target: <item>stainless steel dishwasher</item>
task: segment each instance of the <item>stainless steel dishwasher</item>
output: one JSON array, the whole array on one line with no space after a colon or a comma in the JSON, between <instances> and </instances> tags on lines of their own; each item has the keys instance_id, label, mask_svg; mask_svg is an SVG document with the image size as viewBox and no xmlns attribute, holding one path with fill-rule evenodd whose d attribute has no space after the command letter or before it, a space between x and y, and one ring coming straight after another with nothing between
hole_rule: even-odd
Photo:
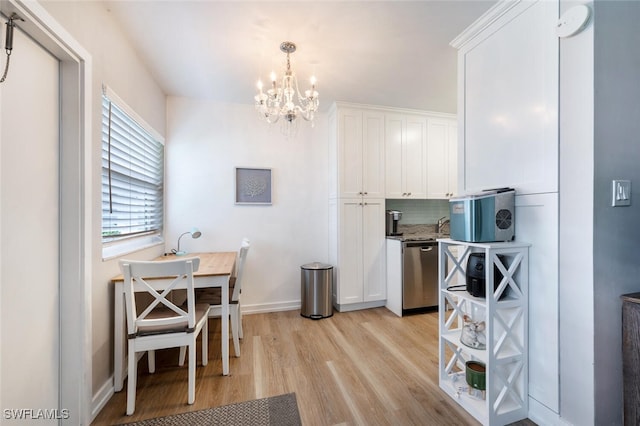
<instances>
[{"instance_id":1,"label":"stainless steel dishwasher","mask_svg":"<svg viewBox=\"0 0 640 426\"><path fill-rule=\"evenodd\" d=\"M429 241L404 241L402 245L403 253L402 309L404 311L438 306L438 253L436 241L431 240Z\"/></svg>"}]
</instances>

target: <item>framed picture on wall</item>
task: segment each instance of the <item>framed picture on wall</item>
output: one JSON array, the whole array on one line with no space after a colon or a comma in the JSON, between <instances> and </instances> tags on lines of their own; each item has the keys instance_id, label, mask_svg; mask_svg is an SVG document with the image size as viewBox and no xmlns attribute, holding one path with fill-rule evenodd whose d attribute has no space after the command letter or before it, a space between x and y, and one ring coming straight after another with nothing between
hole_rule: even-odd
<instances>
[{"instance_id":1,"label":"framed picture on wall","mask_svg":"<svg viewBox=\"0 0 640 426\"><path fill-rule=\"evenodd\" d=\"M247 204L272 205L272 170L269 168L247 168L235 167L235 204Z\"/></svg>"}]
</instances>

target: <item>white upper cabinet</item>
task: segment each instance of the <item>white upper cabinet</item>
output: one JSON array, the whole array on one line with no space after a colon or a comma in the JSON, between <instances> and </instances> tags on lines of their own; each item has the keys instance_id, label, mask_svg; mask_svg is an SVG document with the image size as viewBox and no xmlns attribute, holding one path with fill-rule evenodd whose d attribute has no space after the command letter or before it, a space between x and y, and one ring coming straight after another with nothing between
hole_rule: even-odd
<instances>
[{"instance_id":1,"label":"white upper cabinet","mask_svg":"<svg viewBox=\"0 0 640 426\"><path fill-rule=\"evenodd\" d=\"M331 190L331 197L347 197L384 198L384 115L380 112L363 109L338 106L334 113L337 121L335 141L331 141L331 155L336 157L329 160L337 167L331 173L331 178L334 186Z\"/></svg>"},{"instance_id":2,"label":"white upper cabinet","mask_svg":"<svg viewBox=\"0 0 640 426\"><path fill-rule=\"evenodd\" d=\"M459 48L458 58L459 116L464 131L461 142L461 152L464 177L461 187L464 192L473 192L483 189L508 186L515 188L519 194L558 192L558 87L559 69L558 39L555 32L559 5L556 1L519 2L502 3L508 10L493 21L490 30L477 32L486 22L478 24L452 42L453 46Z\"/></svg>"},{"instance_id":3,"label":"white upper cabinet","mask_svg":"<svg viewBox=\"0 0 640 426\"><path fill-rule=\"evenodd\" d=\"M455 115L444 113L385 107L361 106L356 104L336 103L329 115L330 141L329 146L329 198L407 199L448 198L457 192L458 163L457 158L457 121Z\"/></svg>"},{"instance_id":4,"label":"white upper cabinet","mask_svg":"<svg viewBox=\"0 0 640 426\"><path fill-rule=\"evenodd\" d=\"M411 198L426 198L426 175L427 131L427 120L424 116L408 114L398 114L386 113L385 118L385 189L386 198L404 199Z\"/></svg>"},{"instance_id":5,"label":"white upper cabinet","mask_svg":"<svg viewBox=\"0 0 640 426\"><path fill-rule=\"evenodd\" d=\"M427 147L427 198L440 199L447 199L457 194L457 176L458 172L457 161L457 121L453 119L435 118L429 118L427 126L427 138L428 142Z\"/></svg>"}]
</instances>

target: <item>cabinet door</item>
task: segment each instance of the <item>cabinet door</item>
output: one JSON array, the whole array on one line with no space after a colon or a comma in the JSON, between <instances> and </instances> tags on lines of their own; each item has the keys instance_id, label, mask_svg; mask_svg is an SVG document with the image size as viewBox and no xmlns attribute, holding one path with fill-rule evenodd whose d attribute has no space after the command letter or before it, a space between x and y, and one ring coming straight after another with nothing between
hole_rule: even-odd
<instances>
[{"instance_id":1,"label":"cabinet door","mask_svg":"<svg viewBox=\"0 0 640 426\"><path fill-rule=\"evenodd\" d=\"M398 316L402 317L402 241L391 239L385 239L386 249L386 281L387 286L385 307Z\"/></svg>"},{"instance_id":2,"label":"cabinet door","mask_svg":"<svg viewBox=\"0 0 640 426\"><path fill-rule=\"evenodd\" d=\"M338 112L338 172L339 176L338 181L339 188L338 191L341 197L360 197L363 190L363 142L362 112L360 110L347 108L341 108Z\"/></svg>"},{"instance_id":3,"label":"cabinet door","mask_svg":"<svg viewBox=\"0 0 640 426\"><path fill-rule=\"evenodd\" d=\"M458 194L458 125L457 121L453 120L448 125L448 188L449 196L454 196Z\"/></svg>"},{"instance_id":4,"label":"cabinet door","mask_svg":"<svg viewBox=\"0 0 640 426\"><path fill-rule=\"evenodd\" d=\"M363 284L363 298L364 302L384 300L386 297L386 258L384 225L385 215L385 199L373 199L371 200L365 200L362 210L362 236L361 240L363 253L362 256Z\"/></svg>"},{"instance_id":5,"label":"cabinet door","mask_svg":"<svg viewBox=\"0 0 640 426\"><path fill-rule=\"evenodd\" d=\"M343 304L358 303L363 301L363 272L362 268L363 250L362 238L363 230L363 217L362 213L363 209L362 200L358 198L340 201L339 221L338 276L336 286L338 286L337 297L339 304Z\"/></svg>"},{"instance_id":6,"label":"cabinet door","mask_svg":"<svg viewBox=\"0 0 640 426\"><path fill-rule=\"evenodd\" d=\"M365 197L372 198L380 198L384 197L385 156L384 145L385 130L384 114L372 111L364 111L362 117L362 156L361 160L362 164L362 185L361 189Z\"/></svg>"},{"instance_id":7,"label":"cabinet door","mask_svg":"<svg viewBox=\"0 0 640 426\"><path fill-rule=\"evenodd\" d=\"M385 119L385 193L386 198L394 198L396 199L405 198L405 194L403 182L402 160L403 156L403 134L404 128L402 116L394 114L386 114Z\"/></svg>"},{"instance_id":8,"label":"cabinet door","mask_svg":"<svg viewBox=\"0 0 640 426\"><path fill-rule=\"evenodd\" d=\"M469 192L490 188L509 186L516 188L519 194L558 192L558 169L559 47L558 38L554 30L540 31L558 19L558 1L539 1L535 2L521 2L522 8L513 10L512 19L500 20L503 25L484 32L459 51L459 95L463 102L464 148L460 153L464 170L463 190Z\"/></svg>"},{"instance_id":9,"label":"cabinet door","mask_svg":"<svg viewBox=\"0 0 640 426\"><path fill-rule=\"evenodd\" d=\"M428 119L428 126L427 149L427 198L446 199L453 195L456 182L450 182L452 176L456 176L457 182L457 159L451 158L457 151L456 145L457 140L454 122L450 120L442 119Z\"/></svg>"},{"instance_id":10,"label":"cabinet door","mask_svg":"<svg viewBox=\"0 0 640 426\"><path fill-rule=\"evenodd\" d=\"M530 254L529 281L535 285L529 295L529 309L530 323L536 325L530 328L529 341L529 395L556 412L560 411L558 379L560 372L558 354L560 349L559 320L559 242L558 194L517 195L515 202L515 232L518 240L531 242ZM574 309L578 311L583 308L575 305Z\"/></svg>"},{"instance_id":11,"label":"cabinet door","mask_svg":"<svg viewBox=\"0 0 640 426\"><path fill-rule=\"evenodd\" d=\"M385 168L385 193L387 198L403 199L412 198L426 198L426 160L427 122L424 117L399 114L385 114L385 157L386 161Z\"/></svg>"},{"instance_id":12,"label":"cabinet door","mask_svg":"<svg viewBox=\"0 0 640 426\"><path fill-rule=\"evenodd\" d=\"M427 193L426 188L426 161L427 121L424 117L414 116L407 116L406 121L406 130L404 134L403 143L404 147L403 154L402 168L404 176L404 190L408 198L426 198Z\"/></svg>"}]
</instances>

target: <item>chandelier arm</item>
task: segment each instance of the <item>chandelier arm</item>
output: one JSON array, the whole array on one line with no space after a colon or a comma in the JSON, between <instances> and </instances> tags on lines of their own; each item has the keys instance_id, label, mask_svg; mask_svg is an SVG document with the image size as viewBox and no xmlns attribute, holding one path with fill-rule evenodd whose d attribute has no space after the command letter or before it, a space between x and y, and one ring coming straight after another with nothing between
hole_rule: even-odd
<instances>
[{"instance_id":1,"label":"chandelier arm","mask_svg":"<svg viewBox=\"0 0 640 426\"><path fill-rule=\"evenodd\" d=\"M271 124L275 124L279 120L280 116L280 114L269 114L265 116L266 121ZM276 118L271 118L274 117Z\"/></svg>"},{"instance_id":2,"label":"chandelier arm","mask_svg":"<svg viewBox=\"0 0 640 426\"><path fill-rule=\"evenodd\" d=\"M314 116L313 111L309 110L301 110L300 112L300 116L306 121L313 121Z\"/></svg>"},{"instance_id":3,"label":"chandelier arm","mask_svg":"<svg viewBox=\"0 0 640 426\"><path fill-rule=\"evenodd\" d=\"M311 89L310 90L312 98L308 98L307 96L303 96L300 92L298 83L297 79L294 74L293 79L295 86L295 92L297 96L300 107L298 107L301 113L304 113L303 118L308 121L313 120L313 116L312 112L314 112L317 110L316 97L314 96L315 90Z\"/></svg>"},{"instance_id":4,"label":"chandelier arm","mask_svg":"<svg viewBox=\"0 0 640 426\"><path fill-rule=\"evenodd\" d=\"M297 79L294 75L295 91L296 94L298 99L298 103L302 104L304 98L301 94L299 90L298 81L297 83Z\"/></svg>"}]
</instances>

